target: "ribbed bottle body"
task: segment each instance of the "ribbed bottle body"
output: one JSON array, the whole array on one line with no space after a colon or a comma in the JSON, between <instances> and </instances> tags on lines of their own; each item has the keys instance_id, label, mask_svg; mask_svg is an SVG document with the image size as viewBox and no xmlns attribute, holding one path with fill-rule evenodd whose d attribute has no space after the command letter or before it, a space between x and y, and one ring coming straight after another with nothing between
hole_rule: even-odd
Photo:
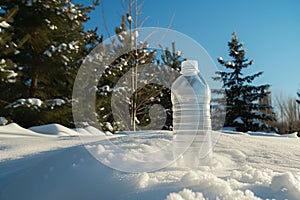
<instances>
[{"instance_id":1,"label":"ribbed bottle body","mask_svg":"<svg viewBox=\"0 0 300 200\"><path fill-rule=\"evenodd\" d=\"M210 88L200 74L189 73L181 75L173 84L171 90L172 91L171 95L173 115L173 122L174 140L173 155L177 156L183 151L182 158L178 160L177 164L181 166L196 167L202 165L200 160L207 156L211 151L211 129L210 106ZM191 141L188 147L186 141Z\"/></svg>"},{"instance_id":2,"label":"ribbed bottle body","mask_svg":"<svg viewBox=\"0 0 300 200\"><path fill-rule=\"evenodd\" d=\"M173 129L176 133L176 131L188 131L197 129L198 130L211 130L210 107L210 89L206 84L202 82L198 75L194 76L182 76L177 79L174 83L172 87L172 91L171 95L173 115Z\"/></svg>"}]
</instances>

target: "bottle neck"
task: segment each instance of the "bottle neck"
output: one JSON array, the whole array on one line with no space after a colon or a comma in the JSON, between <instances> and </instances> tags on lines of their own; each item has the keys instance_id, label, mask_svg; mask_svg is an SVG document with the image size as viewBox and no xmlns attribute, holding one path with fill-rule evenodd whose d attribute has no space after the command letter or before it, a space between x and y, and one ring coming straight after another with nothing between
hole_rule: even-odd
<instances>
[{"instance_id":1,"label":"bottle neck","mask_svg":"<svg viewBox=\"0 0 300 200\"><path fill-rule=\"evenodd\" d=\"M181 74L184 76L194 76L198 74L198 72L196 71L190 71L186 72L182 72Z\"/></svg>"},{"instance_id":2,"label":"bottle neck","mask_svg":"<svg viewBox=\"0 0 300 200\"><path fill-rule=\"evenodd\" d=\"M194 76L198 74L198 69L193 66L189 66L187 67L183 67L181 71L181 74L184 76Z\"/></svg>"},{"instance_id":3,"label":"bottle neck","mask_svg":"<svg viewBox=\"0 0 300 200\"><path fill-rule=\"evenodd\" d=\"M184 76L192 76L197 75L199 71L198 68L198 62L195 60L185 60L187 61L183 61L181 65L181 74Z\"/></svg>"}]
</instances>

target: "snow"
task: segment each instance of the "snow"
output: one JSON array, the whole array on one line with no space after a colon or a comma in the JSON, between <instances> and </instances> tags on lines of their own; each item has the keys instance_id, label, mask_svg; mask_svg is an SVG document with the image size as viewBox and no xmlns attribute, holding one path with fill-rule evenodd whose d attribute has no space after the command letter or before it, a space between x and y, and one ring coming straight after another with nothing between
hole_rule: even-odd
<instances>
[{"instance_id":1,"label":"snow","mask_svg":"<svg viewBox=\"0 0 300 200\"><path fill-rule=\"evenodd\" d=\"M5 76L6 76L6 79L9 79L14 78L18 75L15 71L11 70L7 70L0 68L0 72Z\"/></svg>"},{"instance_id":2,"label":"snow","mask_svg":"<svg viewBox=\"0 0 300 200\"><path fill-rule=\"evenodd\" d=\"M2 21L1 23L0 21L0 27L5 28L9 28L10 26L6 21Z\"/></svg>"},{"instance_id":3,"label":"snow","mask_svg":"<svg viewBox=\"0 0 300 200\"><path fill-rule=\"evenodd\" d=\"M91 134L96 135L105 135L105 133L96 128L92 126L88 126L84 128L85 130Z\"/></svg>"},{"instance_id":4,"label":"snow","mask_svg":"<svg viewBox=\"0 0 300 200\"><path fill-rule=\"evenodd\" d=\"M113 127L112 127L111 123L107 122L106 121L104 125L109 131L113 131Z\"/></svg>"},{"instance_id":5,"label":"snow","mask_svg":"<svg viewBox=\"0 0 300 200\"><path fill-rule=\"evenodd\" d=\"M178 56L182 56L182 51L177 51L176 55Z\"/></svg>"},{"instance_id":6,"label":"snow","mask_svg":"<svg viewBox=\"0 0 300 200\"><path fill-rule=\"evenodd\" d=\"M234 67L235 65L235 63L229 61L229 62L226 63L227 66L231 66Z\"/></svg>"},{"instance_id":7,"label":"snow","mask_svg":"<svg viewBox=\"0 0 300 200\"><path fill-rule=\"evenodd\" d=\"M52 30L56 30L57 28L57 26L53 25L49 25L49 28Z\"/></svg>"},{"instance_id":8,"label":"snow","mask_svg":"<svg viewBox=\"0 0 300 200\"><path fill-rule=\"evenodd\" d=\"M55 105L60 106L66 103L63 99L56 98L55 100L54 98Z\"/></svg>"},{"instance_id":9,"label":"snow","mask_svg":"<svg viewBox=\"0 0 300 200\"><path fill-rule=\"evenodd\" d=\"M279 193L281 193L281 191L289 191L289 193L285 196L281 195L282 197L280 198L296 199L300 197L300 183L299 178L297 181L295 178L290 172L288 172L281 175L278 175L273 177L271 183L271 188L274 192Z\"/></svg>"},{"instance_id":10,"label":"snow","mask_svg":"<svg viewBox=\"0 0 300 200\"><path fill-rule=\"evenodd\" d=\"M139 37L139 33L138 30L135 30L133 34L134 38L138 38Z\"/></svg>"},{"instance_id":11,"label":"snow","mask_svg":"<svg viewBox=\"0 0 300 200\"><path fill-rule=\"evenodd\" d=\"M40 199L47 200L54 199L75 200L85 199L89 200L100 199L154 199L177 200L220 199L224 200L239 199L251 200L262 199L299 199L300 193L300 146L299 139L295 133L284 137L273 133L253 132L241 133L229 128L222 131L219 140L214 148L213 155L196 168L191 168L182 166L178 167L175 163L155 171L136 173L127 173L113 169L98 161L86 150L93 149L100 154L108 151L107 158L117 156L110 150L109 141L124 149L131 148L121 160L119 164L128 165L133 161L131 153L140 149L148 151L157 151L159 147L166 147L167 137L161 137L149 132L141 132L134 134L107 136L101 131L89 125L77 132L59 124L51 124L33 127L25 129L13 123L0 127L0 200L26 199L35 200ZM82 138L89 138L90 142L85 144L88 149L85 149L82 144Z\"/></svg>"},{"instance_id":12,"label":"snow","mask_svg":"<svg viewBox=\"0 0 300 200\"><path fill-rule=\"evenodd\" d=\"M80 128L70 129L66 127L59 124L53 123L54 124L49 124L38 126L30 127L29 130L39 133L50 135L65 136L89 136L93 135L100 136L105 136L106 134L98 129L92 126L88 126L84 128Z\"/></svg>"},{"instance_id":13,"label":"snow","mask_svg":"<svg viewBox=\"0 0 300 200\"><path fill-rule=\"evenodd\" d=\"M10 123L10 124L2 126L0 126L0 136L1 138L6 137L15 138L13 137L18 137L35 136L40 136L39 134L35 132L28 129L23 128L17 124L15 123Z\"/></svg>"},{"instance_id":14,"label":"snow","mask_svg":"<svg viewBox=\"0 0 300 200\"><path fill-rule=\"evenodd\" d=\"M244 122L241 117L237 117L233 122L239 123L240 124L244 124Z\"/></svg>"},{"instance_id":15,"label":"snow","mask_svg":"<svg viewBox=\"0 0 300 200\"><path fill-rule=\"evenodd\" d=\"M127 20L131 22L132 20L132 16L129 15L127 18Z\"/></svg>"},{"instance_id":16,"label":"snow","mask_svg":"<svg viewBox=\"0 0 300 200\"><path fill-rule=\"evenodd\" d=\"M59 124L53 123L54 124L49 124L38 126L30 127L29 130L40 133L52 135L65 136L76 136L78 135L77 132L70 129Z\"/></svg>"},{"instance_id":17,"label":"snow","mask_svg":"<svg viewBox=\"0 0 300 200\"><path fill-rule=\"evenodd\" d=\"M6 118L2 117L0 117L0 126L6 125L8 122Z\"/></svg>"},{"instance_id":18,"label":"snow","mask_svg":"<svg viewBox=\"0 0 300 200\"><path fill-rule=\"evenodd\" d=\"M66 101L62 99L58 98L54 98L56 99L48 99L43 102L43 105L47 107L49 107L53 109L55 106L63 106L61 105L66 104Z\"/></svg>"},{"instance_id":19,"label":"snow","mask_svg":"<svg viewBox=\"0 0 300 200\"><path fill-rule=\"evenodd\" d=\"M90 135L92 134L83 128L76 128L72 130L76 131L78 134L85 135Z\"/></svg>"},{"instance_id":20,"label":"snow","mask_svg":"<svg viewBox=\"0 0 300 200\"><path fill-rule=\"evenodd\" d=\"M61 106L66 103L65 100L59 98L53 99L48 99L44 101L38 98L29 98L25 99L21 98L23 99L19 99L8 105L4 108L15 108L20 106L33 107L36 109L43 107L51 107L52 109L56 106Z\"/></svg>"},{"instance_id":21,"label":"snow","mask_svg":"<svg viewBox=\"0 0 300 200\"><path fill-rule=\"evenodd\" d=\"M14 55L17 55L21 53L21 51L17 50L15 50L14 53Z\"/></svg>"},{"instance_id":22,"label":"snow","mask_svg":"<svg viewBox=\"0 0 300 200\"><path fill-rule=\"evenodd\" d=\"M16 101L6 106L6 108L14 108L24 105L28 107L33 106L41 107L43 103L40 99L36 98L29 98L27 99L19 99Z\"/></svg>"},{"instance_id":23,"label":"snow","mask_svg":"<svg viewBox=\"0 0 300 200\"><path fill-rule=\"evenodd\" d=\"M76 146L80 145L82 143L78 137L75 137L79 135L82 137L89 136L93 134L99 135L98 139L105 139L106 137L103 132L95 128L90 126L85 128L90 131L83 135L73 130L63 126L59 124L50 124L39 126L32 127L28 129L23 128L15 123L11 123L0 127L0 188L1 188L2 174L1 170L3 165L6 166L5 161L9 161L18 160L22 158L27 158L36 155L38 155L42 152L48 152L60 149L64 149L69 147ZM27 164L26 161L20 161L25 165ZM1 198L1 189L0 190L0 200ZM9 171L4 173L10 173Z\"/></svg>"},{"instance_id":24,"label":"snow","mask_svg":"<svg viewBox=\"0 0 300 200\"><path fill-rule=\"evenodd\" d=\"M186 189L184 189L178 193L171 193L167 196L166 200L182 200L186 199L193 200L203 200L204 198L202 193L196 192L195 194L192 190Z\"/></svg>"},{"instance_id":25,"label":"snow","mask_svg":"<svg viewBox=\"0 0 300 200\"><path fill-rule=\"evenodd\" d=\"M48 50L45 51L44 54L48 55L50 57L49 55L52 55L52 53L57 52L67 51L68 52L73 51L78 52L79 48L78 43L78 41L71 41L71 42L67 44L65 43L60 44L57 46L51 45ZM53 29L57 29L57 27L53 25L49 28ZM69 60L70 59L66 57L63 59L65 59Z\"/></svg>"},{"instance_id":26,"label":"snow","mask_svg":"<svg viewBox=\"0 0 300 200\"><path fill-rule=\"evenodd\" d=\"M36 98L28 98L26 101L31 105L40 107L42 105L42 101L40 99Z\"/></svg>"},{"instance_id":27,"label":"snow","mask_svg":"<svg viewBox=\"0 0 300 200\"><path fill-rule=\"evenodd\" d=\"M44 55L47 55L48 57L52 57L52 53L48 50L47 49L44 53Z\"/></svg>"}]
</instances>

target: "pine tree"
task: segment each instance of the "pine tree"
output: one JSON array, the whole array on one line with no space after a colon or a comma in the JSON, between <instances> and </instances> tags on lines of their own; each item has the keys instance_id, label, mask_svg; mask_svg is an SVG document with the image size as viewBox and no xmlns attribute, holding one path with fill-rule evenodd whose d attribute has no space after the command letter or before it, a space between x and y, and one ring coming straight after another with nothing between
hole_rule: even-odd
<instances>
[{"instance_id":1,"label":"pine tree","mask_svg":"<svg viewBox=\"0 0 300 200\"><path fill-rule=\"evenodd\" d=\"M2 81L15 82L15 78L17 75L14 68L15 68L13 62L9 59L8 59L7 55L12 52L17 53L15 45L11 40L12 31L13 29L9 23L8 23L16 13L19 10L16 8L14 8L4 16L0 17L0 81Z\"/></svg>"},{"instance_id":2,"label":"pine tree","mask_svg":"<svg viewBox=\"0 0 300 200\"><path fill-rule=\"evenodd\" d=\"M83 59L94 46L98 44L100 39L96 33L96 29L85 31L83 24L89 19L88 14L98 3L96 0L93 5L85 7L81 4L74 5L71 1L60 0L56 1L49 0L41 1L36 1L28 0L24 1L14 0L5 0L0 3L1 10L0 17L7 16L14 8L18 8L18 12L14 15L13 19L9 22L13 29L10 40L13 44L17 44L17 49L18 53L13 52L7 55L7 58L14 62L18 69L22 69L17 72L19 76L15 84L11 84L1 83L0 87L1 93L0 99L2 99L1 108L1 114L6 115L25 127L43 123L58 122L68 126L72 123L71 104L65 104L65 106L52 110L54 106L67 102L71 99L73 83L78 69Z\"/></svg>"},{"instance_id":3,"label":"pine tree","mask_svg":"<svg viewBox=\"0 0 300 200\"><path fill-rule=\"evenodd\" d=\"M269 86L268 84L256 86L257 85L252 84L253 80L257 78L263 74L263 72L259 72L252 75L244 75L243 70L253 64L253 60L248 60L245 56L245 49L234 32L231 40L228 44L229 50L229 56L233 59L230 61L224 61L222 57L218 57L218 62L228 70L216 73L220 76L216 79L223 80L224 87L226 94L226 113L225 126L229 126L236 127L237 130L242 131L253 131L270 128L268 124L264 123L266 121L274 120L273 116L263 111L265 111L272 108L270 104L266 103L259 103L259 100L262 99L269 94L268 90Z\"/></svg>"},{"instance_id":4,"label":"pine tree","mask_svg":"<svg viewBox=\"0 0 300 200\"><path fill-rule=\"evenodd\" d=\"M172 52L167 48L160 52L156 49L147 48L147 43L145 42L138 41L138 32L130 29L132 20L131 16L127 14L127 16L122 16L121 26L115 28L115 32L117 36L113 41L108 51L114 55L117 55L125 50L128 46L138 44L137 49L133 48L133 50L123 54L107 66L104 73L98 82L97 89L96 115L102 127L101 128L106 131L131 130L133 120L135 120L136 126L145 127L152 121L158 121L159 115L152 116L151 117L149 111L152 105L159 104L167 111L165 125L161 128L166 129L171 129L172 124L171 99L170 89L157 84L147 83L150 78L148 77L155 77L153 73L155 71L160 73L160 77L168 77L170 68L176 70L180 70L180 64L182 60L181 51L175 52L175 44L172 44ZM132 79L124 79L122 87L117 88L116 83L130 70L140 77L145 77L144 85L132 85ZM114 114L119 116L113 116L111 105L112 94L116 95L118 100L117 104L122 105L129 104L130 121L124 119L129 117L121 110L119 110ZM143 69L147 64L151 64L151 70ZM129 93L130 95L129 99L124 99ZM106 57L110 54L107 52ZM115 119L117 118L122 120Z\"/></svg>"},{"instance_id":5,"label":"pine tree","mask_svg":"<svg viewBox=\"0 0 300 200\"><path fill-rule=\"evenodd\" d=\"M271 116L272 120L268 119L263 119L262 122L266 125L265 129L274 130L272 131L277 131L277 129L275 124L276 118L277 120L275 112L273 111L273 107L271 106L270 107L265 109L261 111L263 115L264 114L268 116ZM273 105L272 100L272 94L270 90L268 88L267 90L267 94L264 96L259 98L259 105L263 105L261 106L267 105Z\"/></svg>"},{"instance_id":6,"label":"pine tree","mask_svg":"<svg viewBox=\"0 0 300 200\"><path fill-rule=\"evenodd\" d=\"M136 86L132 85L132 80L124 80L124 86L120 91L116 86L117 82L130 70L134 70L136 68L140 65L142 65L153 62L155 52L144 51L142 46L146 44L141 44L136 50L135 47L136 40L138 36L138 32L131 29L132 25L131 26L132 20L127 16L123 15L120 27L115 27L115 33L117 36L112 42L108 48L108 52L104 54L107 57L122 54L120 56L107 66L104 73L98 82L97 87L97 100L96 107L97 117L101 125L103 130L111 131L113 132L120 129L124 130L129 130L132 125L132 121L127 123L126 121L120 122L115 120L111 109L111 103L112 93L115 92L114 94L119 96L120 101L122 101L121 99L128 94L131 94L131 98L129 102L126 99L125 102L120 102L122 105L126 104L130 104L130 112L132 120L138 121L137 117L132 114L133 109L136 109L137 105L133 108L134 103L137 104L137 96L132 92L138 88L131 88ZM118 112L120 117L128 118L122 111ZM127 52L129 46L132 46L132 51Z\"/></svg>"}]
</instances>

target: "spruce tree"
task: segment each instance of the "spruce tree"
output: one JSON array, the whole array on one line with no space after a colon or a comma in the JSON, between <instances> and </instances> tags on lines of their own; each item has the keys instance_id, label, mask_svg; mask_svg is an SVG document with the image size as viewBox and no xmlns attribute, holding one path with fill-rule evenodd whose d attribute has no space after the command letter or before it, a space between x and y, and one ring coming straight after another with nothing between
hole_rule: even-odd
<instances>
[{"instance_id":1,"label":"spruce tree","mask_svg":"<svg viewBox=\"0 0 300 200\"><path fill-rule=\"evenodd\" d=\"M103 75L99 80L97 86L96 116L103 130L108 131L129 130L134 119L137 126L144 127L148 125L152 121L160 121L154 118L162 117L158 115L150 116L150 107L156 104L161 105L166 111L166 121L162 129L171 129L172 125L172 115L171 92L169 88L158 84L148 83L146 80L156 77L152 72L160 72L160 77L169 77L170 68L179 71L182 59L180 51L176 52L175 47L175 43L172 44L172 52L167 48L164 50L160 50L148 48L146 42L139 41L138 36L138 31L131 30L132 24L132 17L127 14L127 16L123 15L121 25L115 28L115 33L117 36L113 40L111 45L105 54L107 59L109 52L114 55L122 52L130 45L138 44L137 48L120 56L111 63L108 64ZM117 88L116 84L130 69L140 77L145 77L145 84L143 85L135 85L133 89L131 80L124 80L124 86ZM112 95L116 95L118 100L117 104L122 105L128 104L131 121L123 120L128 117L121 109L114 114L122 120L118 121L113 114L111 103ZM148 65L151 65L151 71L143 68ZM123 98L128 94L130 94L129 100ZM166 83L165 85L170 85L173 83Z\"/></svg>"},{"instance_id":2,"label":"spruce tree","mask_svg":"<svg viewBox=\"0 0 300 200\"><path fill-rule=\"evenodd\" d=\"M102 127L102 129L106 131L127 130L132 126L132 121L138 122L137 116L133 116L133 108L136 112L137 102L137 95L134 95L133 91L137 89L136 86L132 85L132 80L124 80L124 87L120 88L116 88L117 83L129 70L134 69L141 65L153 63L154 57L154 52L144 51L143 48L144 43L139 45L138 49L135 49L135 45L138 36L138 32L132 29L132 21L130 16L122 15L121 25L115 28L115 33L117 37L113 38L111 43L108 47L107 52L103 53L105 57L119 55L112 63L108 63L103 75L100 78L97 84L97 96L96 107L97 117ZM113 93L118 96L117 101L122 101L127 94L131 94L130 99L123 102L116 102L121 105L130 104L130 112L132 120L131 122L121 121L114 119L111 106L111 99ZM118 113L120 118L129 118L120 110ZM130 45L133 50L128 52ZM104 66L105 61L102 61ZM135 103L135 108L133 107Z\"/></svg>"},{"instance_id":3,"label":"spruce tree","mask_svg":"<svg viewBox=\"0 0 300 200\"><path fill-rule=\"evenodd\" d=\"M265 129L269 129L270 127L266 122L274 119L273 115L265 112L273 107L270 104L258 101L269 94L268 88L270 87L268 84L255 86L253 83L254 80L263 74L263 72L259 72L252 75L244 75L243 70L253 64L253 60L249 60L245 56L246 51L243 45L239 40L235 32L233 32L231 41L228 42L229 52L229 56L233 59L229 61L224 61L222 57L217 58L219 63L227 69L216 73L219 75L217 79L222 80L223 82L226 95L226 113L225 126L230 126L235 127L239 131L253 131Z\"/></svg>"},{"instance_id":4,"label":"spruce tree","mask_svg":"<svg viewBox=\"0 0 300 200\"><path fill-rule=\"evenodd\" d=\"M13 27L9 24L9 22L19 9L15 8L10 11L10 12L6 13L6 15L0 17L0 81L15 82L15 76L16 78L17 74L15 71L14 63L8 58L8 54L13 52L17 53L15 44L11 41L11 36L13 31Z\"/></svg>"},{"instance_id":5,"label":"spruce tree","mask_svg":"<svg viewBox=\"0 0 300 200\"><path fill-rule=\"evenodd\" d=\"M65 125L72 124L71 104L66 104L59 108L53 110L54 106L69 102L71 98L74 79L84 57L88 54L91 49L99 43L99 38L95 30L84 30L83 24L89 19L88 14L98 3L96 0L93 5L85 7L81 4L73 4L72 1L59 0L55 1L50 0L40 1L36 1L28 0L24 1L14 0L3 0L0 4L1 10L0 15L1 19L8 15L14 8L18 8L18 12L13 16L13 20L9 22L13 28L10 40L12 44L16 44L18 53L12 52L5 56L14 63L17 67L19 75L15 84L0 83L1 97L1 115L6 115L16 122L26 127L43 123L59 122Z\"/></svg>"}]
</instances>

